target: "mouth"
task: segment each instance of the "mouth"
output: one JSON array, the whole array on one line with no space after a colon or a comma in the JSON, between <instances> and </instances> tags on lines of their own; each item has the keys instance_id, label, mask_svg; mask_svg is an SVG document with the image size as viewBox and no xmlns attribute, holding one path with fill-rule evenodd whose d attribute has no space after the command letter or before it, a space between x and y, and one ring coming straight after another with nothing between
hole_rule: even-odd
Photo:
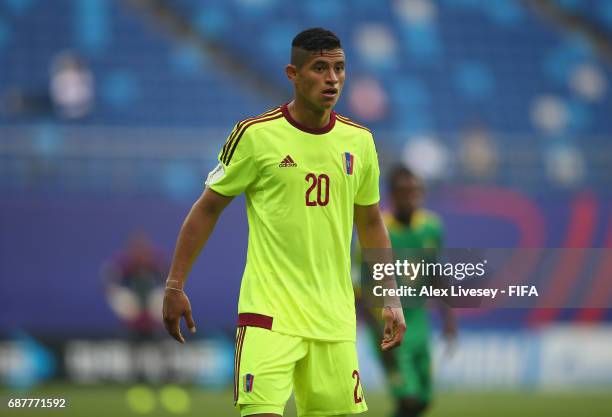
<instances>
[{"instance_id":1,"label":"mouth","mask_svg":"<svg viewBox=\"0 0 612 417\"><path fill-rule=\"evenodd\" d=\"M323 90L322 93L323 96L329 98L334 98L336 97L338 93L338 89L336 88L330 88Z\"/></svg>"}]
</instances>

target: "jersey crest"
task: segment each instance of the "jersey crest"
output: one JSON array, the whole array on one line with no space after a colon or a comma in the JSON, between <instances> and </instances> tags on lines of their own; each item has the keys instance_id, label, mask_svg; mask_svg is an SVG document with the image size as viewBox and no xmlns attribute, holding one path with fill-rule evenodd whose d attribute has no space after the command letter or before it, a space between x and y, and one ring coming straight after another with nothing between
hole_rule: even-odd
<instances>
[{"instance_id":1,"label":"jersey crest","mask_svg":"<svg viewBox=\"0 0 612 417\"><path fill-rule=\"evenodd\" d=\"M354 155L348 152L344 152L342 155L344 163L345 171L346 175L351 175L353 174L354 162Z\"/></svg>"},{"instance_id":2,"label":"jersey crest","mask_svg":"<svg viewBox=\"0 0 612 417\"><path fill-rule=\"evenodd\" d=\"M244 391L248 393L253 391L254 379L254 375L252 374L246 374L244 377Z\"/></svg>"}]
</instances>

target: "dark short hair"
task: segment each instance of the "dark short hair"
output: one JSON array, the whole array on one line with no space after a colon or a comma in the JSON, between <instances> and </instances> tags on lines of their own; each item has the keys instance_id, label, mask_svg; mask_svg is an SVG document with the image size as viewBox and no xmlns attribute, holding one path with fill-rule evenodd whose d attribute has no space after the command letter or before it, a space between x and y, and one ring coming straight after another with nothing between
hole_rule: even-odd
<instances>
[{"instance_id":1,"label":"dark short hair","mask_svg":"<svg viewBox=\"0 0 612 417\"><path fill-rule=\"evenodd\" d=\"M333 32L322 28L312 28L305 30L296 35L292 42L292 47L296 47L304 50L311 51L330 50L340 48L342 47L340 40Z\"/></svg>"},{"instance_id":2,"label":"dark short hair","mask_svg":"<svg viewBox=\"0 0 612 417\"><path fill-rule=\"evenodd\" d=\"M392 167L388 173L387 180L387 186L389 191L394 190L399 180L404 177L411 179L416 179L417 177L412 170L405 166L400 164L399 164Z\"/></svg>"}]
</instances>

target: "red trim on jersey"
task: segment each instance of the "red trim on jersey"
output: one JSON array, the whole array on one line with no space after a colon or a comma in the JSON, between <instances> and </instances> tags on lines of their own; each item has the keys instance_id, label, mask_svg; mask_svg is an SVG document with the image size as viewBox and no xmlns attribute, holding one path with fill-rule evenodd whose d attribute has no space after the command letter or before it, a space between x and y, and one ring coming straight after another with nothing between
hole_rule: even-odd
<instances>
[{"instance_id":1,"label":"red trim on jersey","mask_svg":"<svg viewBox=\"0 0 612 417\"><path fill-rule=\"evenodd\" d=\"M238 326L243 326L258 327L270 330L272 329L273 317L268 316L254 313L240 313L238 316Z\"/></svg>"},{"instance_id":2,"label":"red trim on jersey","mask_svg":"<svg viewBox=\"0 0 612 417\"><path fill-rule=\"evenodd\" d=\"M330 132L333 128L335 124L336 118L336 113L332 110L330 114L330 118L329 123L325 126L321 128L311 128L304 125L294 119L291 115L288 109L288 102L281 107L281 110L286 120L292 125L298 129L311 134L324 134Z\"/></svg>"},{"instance_id":3,"label":"red trim on jersey","mask_svg":"<svg viewBox=\"0 0 612 417\"><path fill-rule=\"evenodd\" d=\"M225 159L229 150L234 139L238 133L246 123L250 121L267 117L280 112L280 107L275 107L275 108L261 114L257 116L248 118L243 120L239 122L231 133L229 137L224 144L221 157L221 162Z\"/></svg>"},{"instance_id":4,"label":"red trim on jersey","mask_svg":"<svg viewBox=\"0 0 612 417\"><path fill-rule=\"evenodd\" d=\"M337 120L345 124L355 127L371 132L368 128L357 123L356 123L349 119L343 116L337 115Z\"/></svg>"},{"instance_id":5,"label":"red trim on jersey","mask_svg":"<svg viewBox=\"0 0 612 417\"><path fill-rule=\"evenodd\" d=\"M270 115L265 117L254 119L244 124L240 132L233 143L229 152L224 161L225 165L229 165L238 144L245 131L251 126L255 124L269 121L281 118L283 116L279 113L273 113Z\"/></svg>"}]
</instances>

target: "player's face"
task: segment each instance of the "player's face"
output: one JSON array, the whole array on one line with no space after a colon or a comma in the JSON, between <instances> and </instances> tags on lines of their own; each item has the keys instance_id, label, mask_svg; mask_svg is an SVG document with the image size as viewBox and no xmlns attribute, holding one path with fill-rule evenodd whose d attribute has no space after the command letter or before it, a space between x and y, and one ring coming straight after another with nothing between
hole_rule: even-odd
<instances>
[{"instance_id":1,"label":"player's face","mask_svg":"<svg viewBox=\"0 0 612 417\"><path fill-rule=\"evenodd\" d=\"M325 110L333 108L337 102L341 93L345 79L345 57L342 49L336 49L327 51L325 50L311 54L303 65L298 69L294 82L296 89L296 93L317 109Z\"/></svg>"},{"instance_id":2,"label":"player's face","mask_svg":"<svg viewBox=\"0 0 612 417\"><path fill-rule=\"evenodd\" d=\"M391 196L393 204L397 212L402 213L410 213L420 207L422 203L424 194L424 189L420 180L414 177L402 176L396 180L394 188L391 192Z\"/></svg>"}]
</instances>

